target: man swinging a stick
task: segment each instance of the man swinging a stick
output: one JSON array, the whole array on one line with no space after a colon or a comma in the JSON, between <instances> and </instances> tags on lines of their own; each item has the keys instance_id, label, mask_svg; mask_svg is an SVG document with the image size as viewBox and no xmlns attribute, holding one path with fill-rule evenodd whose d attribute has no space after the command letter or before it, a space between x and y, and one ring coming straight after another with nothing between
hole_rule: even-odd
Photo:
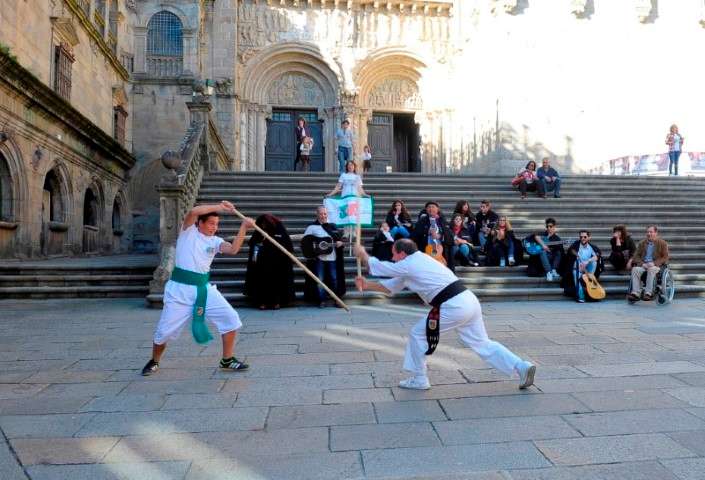
<instances>
[{"instance_id":1,"label":"man swinging a stick","mask_svg":"<svg viewBox=\"0 0 705 480\"><path fill-rule=\"evenodd\" d=\"M370 281L361 276L356 277L356 285L360 291L369 290L389 294L400 292L405 287L419 295L422 300L433 307L429 314L412 327L406 348L403 368L412 373L411 377L400 382L401 388L425 390L430 388L425 357L433 353L439 342L441 333L456 329L463 343L474 350L489 365L508 375L518 374L520 382L519 388L524 389L533 384L536 367L528 361L523 360L500 343L489 339L486 332L479 301L448 268L424 253L418 251L416 244L408 239L399 239L392 245L393 262L382 261L368 255L363 247L355 245L355 254L361 262L367 264L370 275L389 278L378 282Z\"/></svg>"},{"instance_id":2,"label":"man swinging a stick","mask_svg":"<svg viewBox=\"0 0 705 480\"><path fill-rule=\"evenodd\" d=\"M255 228L269 241L318 282L323 283L293 255L255 224L254 220L243 215L229 201L223 201L218 204L195 206L185 217L176 243L175 267L165 287L162 313L154 335L152 357L142 370L142 375L147 376L156 372L168 341L177 338L184 326L191 320L192 334L198 344L208 343L212 338L205 323L206 319L215 325L222 337L223 351L220 368L231 371L246 370L249 366L233 356L237 331L243 326L237 313L213 284L209 284L210 267L216 253L235 255L239 252L248 229ZM231 243L215 235L219 222L219 211L234 214L243 220L237 235ZM321 285L341 307L349 311L348 307L325 284Z\"/></svg>"},{"instance_id":3,"label":"man swinging a stick","mask_svg":"<svg viewBox=\"0 0 705 480\"><path fill-rule=\"evenodd\" d=\"M246 370L249 366L233 357L237 332L242 325L238 314L218 290L216 286L209 284L209 275L211 263L217 253L236 255L242 246L247 230L254 226L254 220L244 217L238 233L231 244L216 235L219 222L219 212L236 213L234 205L226 200L218 204L202 205L195 207L186 214L176 243L175 266L170 279L165 286L163 303L164 307L154 335L152 357L142 370L142 375L151 375L157 371L168 341L177 338L184 326L191 320L192 333L197 343L204 344L212 339L205 322L213 323L222 337L223 352L219 367L226 370L235 371Z\"/></svg>"}]
</instances>

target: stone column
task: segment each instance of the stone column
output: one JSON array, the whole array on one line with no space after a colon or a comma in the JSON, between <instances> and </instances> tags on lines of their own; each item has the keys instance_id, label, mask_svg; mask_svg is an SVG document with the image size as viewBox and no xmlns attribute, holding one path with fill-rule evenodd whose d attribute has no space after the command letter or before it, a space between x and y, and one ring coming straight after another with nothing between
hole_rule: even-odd
<instances>
[{"instance_id":1,"label":"stone column","mask_svg":"<svg viewBox=\"0 0 705 480\"><path fill-rule=\"evenodd\" d=\"M336 131L339 125L338 116L338 107L332 107L328 108L319 109L319 117L324 119L323 129L322 134L326 152L324 160L324 171L329 172L337 172L337 155L335 137Z\"/></svg>"},{"instance_id":2,"label":"stone column","mask_svg":"<svg viewBox=\"0 0 705 480\"><path fill-rule=\"evenodd\" d=\"M272 109L271 106L265 105L256 105L253 114L254 120L253 129L254 141L250 145L255 148L254 163L251 170L258 171L265 171L265 157L267 126L267 119L271 117L272 113Z\"/></svg>"},{"instance_id":3,"label":"stone column","mask_svg":"<svg viewBox=\"0 0 705 480\"><path fill-rule=\"evenodd\" d=\"M134 27L134 73L145 73L147 70L146 58L147 36L147 27Z\"/></svg>"}]
</instances>

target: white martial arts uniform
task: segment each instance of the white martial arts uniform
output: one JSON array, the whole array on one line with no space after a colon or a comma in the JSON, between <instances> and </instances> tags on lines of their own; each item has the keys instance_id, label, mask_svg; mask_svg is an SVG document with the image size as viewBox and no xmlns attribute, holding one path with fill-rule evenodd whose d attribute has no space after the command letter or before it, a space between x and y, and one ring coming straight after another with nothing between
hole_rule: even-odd
<instances>
[{"instance_id":1,"label":"white martial arts uniform","mask_svg":"<svg viewBox=\"0 0 705 480\"><path fill-rule=\"evenodd\" d=\"M164 307L154 335L154 343L160 345L177 338L184 326L192 320L197 291L195 286L183 284L169 280L165 286L163 303ZM214 258L224 240L216 236L207 236L199 232L196 226L192 225L185 230L181 231L176 243L175 265L179 268L197 273L207 273ZM242 324L237 313L217 289L215 285L209 284L208 289L205 316L205 320L213 324L221 335L241 328Z\"/></svg>"},{"instance_id":2,"label":"white martial arts uniform","mask_svg":"<svg viewBox=\"0 0 705 480\"><path fill-rule=\"evenodd\" d=\"M443 303L440 308L440 333L456 329L463 343L474 350L483 360L496 369L508 375L512 375L521 359L501 344L488 338L485 328L480 303L472 292L468 290ZM371 275L390 278L379 282L392 292L397 293L406 288L418 294L424 302L428 303L447 286L459 279L448 268L424 253L417 252L398 262L381 261L372 256L369 260L369 271ZM403 368L418 377L426 375L426 353L428 346L426 335L426 315L412 327L406 349Z\"/></svg>"}]
</instances>

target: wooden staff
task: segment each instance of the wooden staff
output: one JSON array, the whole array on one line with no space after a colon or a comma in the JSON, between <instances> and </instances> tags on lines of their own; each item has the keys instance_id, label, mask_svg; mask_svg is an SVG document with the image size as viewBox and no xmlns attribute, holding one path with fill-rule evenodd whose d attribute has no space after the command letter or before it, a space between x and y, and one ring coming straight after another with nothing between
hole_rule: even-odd
<instances>
[{"instance_id":1,"label":"wooden staff","mask_svg":"<svg viewBox=\"0 0 705 480\"><path fill-rule=\"evenodd\" d=\"M275 240L266 232L260 227L253 223L253 228L263 235L263 237L269 241L292 260L297 265L310 277L320 285L336 302L339 305L348 312L350 312L349 307L322 281L314 274L295 256ZM248 219L234 207L232 212L244 221L244 220Z\"/></svg>"},{"instance_id":2,"label":"wooden staff","mask_svg":"<svg viewBox=\"0 0 705 480\"><path fill-rule=\"evenodd\" d=\"M357 247L361 247L361 225L360 212L358 211L356 230L356 243ZM356 257L357 271L357 275L358 277L362 276L361 261L359 257Z\"/></svg>"}]
</instances>

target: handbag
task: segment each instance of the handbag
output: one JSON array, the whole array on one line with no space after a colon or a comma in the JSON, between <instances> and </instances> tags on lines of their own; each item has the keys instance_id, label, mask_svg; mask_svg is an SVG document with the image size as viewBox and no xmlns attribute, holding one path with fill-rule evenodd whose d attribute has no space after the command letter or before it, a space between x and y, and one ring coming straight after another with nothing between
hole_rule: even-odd
<instances>
[{"instance_id":1,"label":"handbag","mask_svg":"<svg viewBox=\"0 0 705 480\"><path fill-rule=\"evenodd\" d=\"M520 184L522 182L523 178L521 175L518 175L511 180L511 184L512 186L516 186Z\"/></svg>"}]
</instances>

